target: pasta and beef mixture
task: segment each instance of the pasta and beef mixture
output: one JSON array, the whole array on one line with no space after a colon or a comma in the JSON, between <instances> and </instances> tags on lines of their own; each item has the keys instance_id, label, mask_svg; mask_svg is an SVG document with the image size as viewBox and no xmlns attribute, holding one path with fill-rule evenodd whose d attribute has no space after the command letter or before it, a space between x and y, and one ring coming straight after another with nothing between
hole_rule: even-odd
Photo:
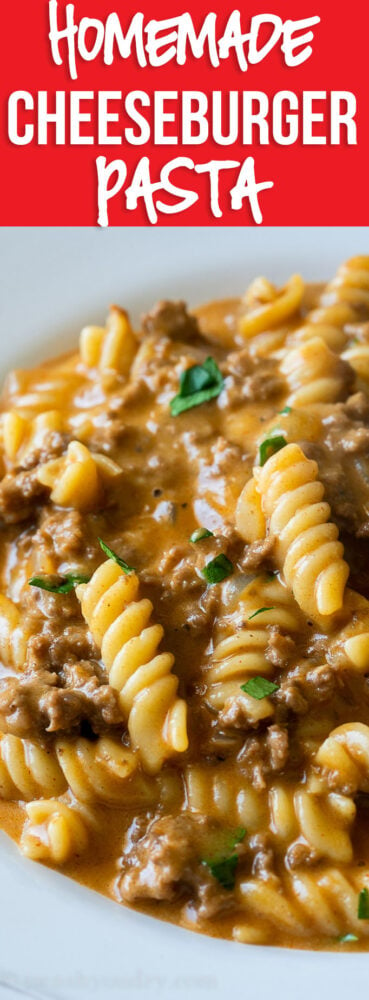
<instances>
[{"instance_id":1,"label":"pasta and beef mixture","mask_svg":"<svg viewBox=\"0 0 369 1000\"><path fill-rule=\"evenodd\" d=\"M113 305L104 328L89 326L81 332L79 352L30 370L13 371L4 385L1 413L0 556L0 825L18 841L23 855L52 865L121 902L197 930L243 942L363 950L369 943L369 256L345 262L327 285L306 286L297 274L280 290L264 278L255 279L243 298L214 302L190 313L183 302L159 302L135 332L125 311Z\"/></svg>"}]
</instances>

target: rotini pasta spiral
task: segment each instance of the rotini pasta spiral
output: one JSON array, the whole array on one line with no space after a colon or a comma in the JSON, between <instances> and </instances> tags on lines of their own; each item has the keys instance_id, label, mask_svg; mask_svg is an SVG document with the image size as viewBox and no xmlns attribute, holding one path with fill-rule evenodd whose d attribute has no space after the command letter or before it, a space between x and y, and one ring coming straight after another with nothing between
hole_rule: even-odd
<instances>
[{"instance_id":1,"label":"rotini pasta spiral","mask_svg":"<svg viewBox=\"0 0 369 1000\"><path fill-rule=\"evenodd\" d=\"M338 864L351 862L353 854L350 831L356 815L356 807L351 797L320 789L318 795L305 786L293 784L287 787L281 783L273 785L269 790L256 790L251 783L234 764L225 763L220 766L191 765L185 772L186 796L188 809L218 820L223 824L240 825L246 828L249 834L270 830L270 842L275 844L279 852L297 844L306 846L313 852L315 860L326 858Z\"/></svg>"},{"instance_id":2,"label":"rotini pasta spiral","mask_svg":"<svg viewBox=\"0 0 369 1000\"><path fill-rule=\"evenodd\" d=\"M358 388L361 388L363 383L366 389L369 382L369 344L363 343L358 343L349 347L343 352L342 357L353 369L357 377Z\"/></svg>"},{"instance_id":3,"label":"rotini pasta spiral","mask_svg":"<svg viewBox=\"0 0 369 1000\"><path fill-rule=\"evenodd\" d=\"M339 542L337 526L330 521L330 506L323 500L324 488L318 477L318 468L314 461L308 460L298 445L290 444L268 459L263 467L253 469L258 489L262 497L263 510L269 521L269 530L274 539L274 550L276 563L283 572L287 584L292 590L298 604L307 616L329 616L341 609L349 568L343 558L343 545Z\"/></svg>"},{"instance_id":4,"label":"rotini pasta spiral","mask_svg":"<svg viewBox=\"0 0 369 1000\"><path fill-rule=\"evenodd\" d=\"M350 259L340 266L334 279L328 284L322 297L322 305L334 305L337 303L344 303L355 307L360 310L360 308L369 309L369 256L365 255L358 255Z\"/></svg>"},{"instance_id":5,"label":"rotini pasta spiral","mask_svg":"<svg viewBox=\"0 0 369 1000\"><path fill-rule=\"evenodd\" d=\"M295 937L311 936L313 930L317 934L334 938L349 932L360 936L369 934L369 922L357 919L358 893L367 877L358 878L342 872L335 868L326 868L313 873L299 873L285 876L281 885L259 879L244 880L240 885L240 900L252 917L264 918L267 924L277 927ZM241 941L247 939L242 937L242 923L235 931L235 938Z\"/></svg>"},{"instance_id":6,"label":"rotini pasta spiral","mask_svg":"<svg viewBox=\"0 0 369 1000\"><path fill-rule=\"evenodd\" d=\"M80 352L82 363L89 368L97 368L102 373L109 371L113 371L120 374L127 375L136 352L137 344L127 313L122 309L116 306L112 306L107 319L106 327L87 326L83 329L80 336Z\"/></svg>"},{"instance_id":7,"label":"rotini pasta spiral","mask_svg":"<svg viewBox=\"0 0 369 1000\"><path fill-rule=\"evenodd\" d=\"M52 460L40 466L37 475L38 481L51 489L50 498L53 503L62 507L71 507L84 511L93 509L101 502L103 493L103 486L121 473L121 468L105 455L92 454L86 446L77 441L72 441L68 447L66 455L59 459Z\"/></svg>"},{"instance_id":8,"label":"rotini pasta spiral","mask_svg":"<svg viewBox=\"0 0 369 1000\"><path fill-rule=\"evenodd\" d=\"M27 643L30 633L30 624L26 617L12 600L4 595L0 593L0 658L5 666L13 667L21 670L24 666L26 658L27 647Z\"/></svg>"},{"instance_id":9,"label":"rotini pasta spiral","mask_svg":"<svg viewBox=\"0 0 369 1000\"><path fill-rule=\"evenodd\" d=\"M22 739L14 735L9 734L0 736L0 798L8 800L24 800L28 801L40 797L46 797L63 793L66 789L66 782L53 750L49 750L29 740Z\"/></svg>"},{"instance_id":10,"label":"rotini pasta spiral","mask_svg":"<svg viewBox=\"0 0 369 1000\"><path fill-rule=\"evenodd\" d=\"M328 306L319 305L309 312L303 325L294 330L288 339L288 344L292 346L317 338L323 341L330 350L339 353L343 350L347 343L348 335L345 328L357 320L357 313L353 307L345 303L338 303ZM319 301L320 303L324 297L324 292Z\"/></svg>"},{"instance_id":11,"label":"rotini pasta spiral","mask_svg":"<svg viewBox=\"0 0 369 1000\"><path fill-rule=\"evenodd\" d=\"M62 414L57 410L52 410L41 413L31 419L27 419L15 410L4 413L2 424L4 450L7 457L12 461L19 457L19 452L22 451L22 457L37 448L41 448L49 436L54 433L61 433L63 426Z\"/></svg>"},{"instance_id":12,"label":"rotini pasta spiral","mask_svg":"<svg viewBox=\"0 0 369 1000\"><path fill-rule=\"evenodd\" d=\"M231 633L216 643L211 659L211 664L204 673L204 678L207 685L206 700L213 709L220 710L226 707L230 700L237 697L250 721L255 722L272 715L274 711L273 705L269 698L255 699L241 690L241 685L254 675L268 676L274 672L273 664L265 657L270 635L270 626L277 626L288 634L297 632L301 624L299 611L287 589L275 578L260 585L258 581L252 581L239 595L236 612L226 619L226 631ZM219 625L222 632L222 621Z\"/></svg>"},{"instance_id":13,"label":"rotini pasta spiral","mask_svg":"<svg viewBox=\"0 0 369 1000\"><path fill-rule=\"evenodd\" d=\"M323 769L323 773L329 778L330 784L336 788L342 789L352 794L359 790L369 792L369 727L360 722L344 724L334 729L323 743L316 754L315 763Z\"/></svg>"},{"instance_id":14,"label":"rotini pasta spiral","mask_svg":"<svg viewBox=\"0 0 369 1000\"><path fill-rule=\"evenodd\" d=\"M238 500L236 510L236 528L239 533L249 544L265 537L266 531L266 522L263 510L261 497L256 485L255 479L251 478L245 485Z\"/></svg>"},{"instance_id":15,"label":"rotini pasta spiral","mask_svg":"<svg viewBox=\"0 0 369 1000\"><path fill-rule=\"evenodd\" d=\"M138 748L145 769L151 773L159 771L164 760L175 752L183 752L188 746L186 722L186 703L176 695L179 680L172 672L174 659L171 653L156 653L164 633L161 625L149 625L153 607L148 599L136 600L140 583L135 573L125 574L114 560L108 560L95 571L90 582L76 589L84 617L97 644L101 646L102 660L108 672L110 684L118 691L122 708L128 720L128 727L133 746Z\"/></svg>"},{"instance_id":16,"label":"rotini pasta spiral","mask_svg":"<svg viewBox=\"0 0 369 1000\"><path fill-rule=\"evenodd\" d=\"M300 307L304 292L304 284L300 275L293 275L282 289L278 290L265 279L259 278L250 286L246 294L245 301L247 308L246 312L240 317L239 328L242 335L248 339L262 332L274 327L291 319Z\"/></svg>"},{"instance_id":17,"label":"rotini pasta spiral","mask_svg":"<svg viewBox=\"0 0 369 1000\"><path fill-rule=\"evenodd\" d=\"M7 410L16 411L18 415L27 421L31 420L39 414L56 410L65 412L71 405L74 395L81 385L81 377L75 369L74 358L57 362L50 372L46 366L31 371L25 370L17 370L11 373L7 385Z\"/></svg>"},{"instance_id":18,"label":"rotini pasta spiral","mask_svg":"<svg viewBox=\"0 0 369 1000\"><path fill-rule=\"evenodd\" d=\"M79 808L54 798L29 802L26 806L26 811L28 818L24 826L20 843L20 848L23 855L34 860L42 860L49 861L57 865L62 865L75 856L79 856L87 849L89 840L89 819L88 814Z\"/></svg>"},{"instance_id":19,"label":"rotini pasta spiral","mask_svg":"<svg viewBox=\"0 0 369 1000\"><path fill-rule=\"evenodd\" d=\"M190 811L198 812L209 817L217 819L224 825L242 826L246 828L249 833L262 829L267 819L267 802L264 794L256 791L240 771L235 773L234 765L223 764L217 767L198 765L189 766L185 773L185 780L187 804Z\"/></svg>"},{"instance_id":20,"label":"rotini pasta spiral","mask_svg":"<svg viewBox=\"0 0 369 1000\"><path fill-rule=\"evenodd\" d=\"M287 401L292 407L308 406L312 404L323 402L335 402L346 397L353 380L352 373L346 362L331 350L321 338L313 337L294 349L287 352L279 370L286 378L290 391Z\"/></svg>"},{"instance_id":21,"label":"rotini pasta spiral","mask_svg":"<svg viewBox=\"0 0 369 1000\"><path fill-rule=\"evenodd\" d=\"M99 801L107 804L134 805L155 801L157 794L156 786L139 771L137 756L120 742L108 737L100 737L97 741L93 742L80 738L73 742L69 740L58 740L56 746L58 762L67 782L77 800L88 803Z\"/></svg>"},{"instance_id":22,"label":"rotini pasta spiral","mask_svg":"<svg viewBox=\"0 0 369 1000\"><path fill-rule=\"evenodd\" d=\"M328 655L330 663L334 664L336 669L353 669L359 673L366 674L369 670L369 602L364 596L349 588L346 588L342 615L339 628L332 635Z\"/></svg>"},{"instance_id":23,"label":"rotini pasta spiral","mask_svg":"<svg viewBox=\"0 0 369 1000\"><path fill-rule=\"evenodd\" d=\"M287 343L293 347L297 343L307 342L315 338L321 339L331 351L340 354L344 349L351 334L350 327L358 321L361 308L369 306L369 257L355 257L340 267L334 279L326 285L319 298L317 307L309 312L303 324L289 335ZM345 354L344 359L350 362L350 356Z\"/></svg>"}]
</instances>

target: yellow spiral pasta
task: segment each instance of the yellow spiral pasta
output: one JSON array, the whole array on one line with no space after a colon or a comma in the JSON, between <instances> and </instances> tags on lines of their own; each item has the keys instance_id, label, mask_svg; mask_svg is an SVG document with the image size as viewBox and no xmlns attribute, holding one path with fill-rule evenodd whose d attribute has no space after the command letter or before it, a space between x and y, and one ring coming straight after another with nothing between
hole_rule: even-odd
<instances>
[{"instance_id":1,"label":"yellow spiral pasta","mask_svg":"<svg viewBox=\"0 0 369 1000\"><path fill-rule=\"evenodd\" d=\"M334 729L323 743L316 754L315 763L323 769L323 773L330 779L330 783L336 787L349 790L351 795L359 790L369 792L369 727L361 722L344 724Z\"/></svg>"},{"instance_id":2,"label":"yellow spiral pasta","mask_svg":"<svg viewBox=\"0 0 369 1000\"><path fill-rule=\"evenodd\" d=\"M316 308L309 312L304 323L290 334L288 338L288 345L293 346L317 338L323 341L330 350L339 354L345 348L348 338L346 327L357 321L357 312L353 307L343 302L325 306L321 304L324 297L324 292Z\"/></svg>"},{"instance_id":3,"label":"yellow spiral pasta","mask_svg":"<svg viewBox=\"0 0 369 1000\"><path fill-rule=\"evenodd\" d=\"M25 664L27 648L27 642L31 632L31 627L30 622L17 605L9 598L0 593L0 658L5 666L12 667L22 670Z\"/></svg>"},{"instance_id":4,"label":"yellow spiral pasta","mask_svg":"<svg viewBox=\"0 0 369 1000\"><path fill-rule=\"evenodd\" d=\"M333 793L319 795L312 793L309 788L297 787L291 797L284 787L277 787L270 790L271 824L273 833L281 840L285 840L286 844L296 837L298 842L305 844L313 851L316 858L327 858L336 863L349 863L353 857L353 850L350 835L350 829L356 817L356 807L351 798Z\"/></svg>"},{"instance_id":5,"label":"yellow spiral pasta","mask_svg":"<svg viewBox=\"0 0 369 1000\"><path fill-rule=\"evenodd\" d=\"M28 800L62 794L66 789L67 784L57 760L54 751L29 740L23 739L10 734L0 736L0 798L7 800Z\"/></svg>"},{"instance_id":6,"label":"yellow spiral pasta","mask_svg":"<svg viewBox=\"0 0 369 1000\"><path fill-rule=\"evenodd\" d=\"M160 770L164 760L175 752L182 752L187 749L186 703L177 697L178 678L172 673L174 659L171 653L158 653L158 647L164 634L162 625L149 625L153 607L149 599L135 600L138 594L139 582L135 573L125 574L114 560L108 560L95 571L90 582L79 586L76 590L84 617L96 642L101 648L102 659L109 675L109 682L119 693L121 707L128 721L128 727L133 746L138 749L145 769L151 774Z\"/></svg>"},{"instance_id":7,"label":"yellow spiral pasta","mask_svg":"<svg viewBox=\"0 0 369 1000\"><path fill-rule=\"evenodd\" d=\"M365 343L358 343L347 348L342 354L342 358L347 362L348 362L355 372L357 379L357 388L367 388L369 381L369 344Z\"/></svg>"},{"instance_id":8,"label":"yellow spiral pasta","mask_svg":"<svg viewBox=\"0 0 369 1000\"><path fill-rule=\"evenodd\" d=\"M23 829L20 844L20 849L23 855L34 860L42 860L49 861L57 865L62 865L74 857L78 857L87 849L89 841L89 815L80 808L54 798L29 802L26 806L27 820Z\"/></svg>"},{"instance_id":9,"label":"yellow spiral pasta","mask_svg":"<svg viewBox=\"0 0 369 1000\"><path fill-rule=\"evenodd\" d=\"M358 894L362 887L368 887L368 876L347 874L335 868L328 867L314 872L302 872L284 876L283 881L279 883L257 879L248 879L240 883L239 896L241 905L245 907L250 919L261 918L272 932L277 928L293 937L311 937L312 933L334 939L346 933L354 933L359 937L369 934L369 921L358 920ZM249 941L247 923L243 934L243 925L240 921L235 929L234 936L238 941Z\"/></svg>"},{"instance_id":10,"label":"yellow spiral pasta","mask_svg":"<svg viewBox=\"0 0 369 1000\"><path fill-rule=\"evenodd\" d=\"M275 784L268 790L256 790L251 782L234 764L224 763L219 766L191 765L185 770L186 799L189 810L218 820L222 825L244 826L249 834L269 832L269 841L279 853L295 845L303 845L313 852L315 860L327 859L335 863L350 863L353 853L350 831L356 816L356 807L351 797L322 789L316 795L309 787L299 784Z\"/></svg>"},{"instance_id":11,"label":"yellow spiral pasta","mask_svg":"<svg viewBox=\"0 0 369 1000\"><path fill-rule=\"evenodd\" d=\"M81 375L76 371L75 356L71 356L66 359L58 360L50 367L46 365L32 370L17 370L11 373L7 381L7 411L15 411L21 417L27 421L32 420L39 414L57 410L63 412L64 416L69 409L73 408L74 395L81 389Z\"/></svg>"},{"instance_id":12,"label":"yellow spiral pasta","mask_svg":"<svg viewBox=\"0 0 369 1000\"><path fill-rule=\"evenodd\" d=\"M278 290L265 279L259 277L249 288L245 298L246 312L240 317L239 326L241 334L247 339L277 326L282 323L288 322L300 308L304 292L304 284L302 278L298 275L293 275L282 289Z\"/></svg>"},{"instance_id":13,"label":"yellow spiral pasta","mask_svg":"<svg viewBox=\"0 0 369 1000\"><path fill-rule=\"evenodd\" d=\"M351 669L358 673L365 674L369 672L369 601L363 596L350 588L346 588L342 615L340 615L339 627L332 633L329 651L329 662L334 664L335 668L346 670Z\"/></svg>"},{"instance_id":14,"label":"yellow spiral pasta","mask_svg":"<svg viewBox=\"0 0 369 1000\"><path fill-rule=\"evenodd\" d=\"M94 509L101 502L104 485L121 474L121 467L103 454L92 454L86 446L78 441L72 441L69 445L65 456L48 462L40 466L37 475L39 482L51 489L50 498L55 505L67 508L71 507L83 511Z\"/></svg>"},{"instance_id":15,"label":"yellow spiral pasta","mask_svg":"<svg viewBox=\"0 0 369 1000\"><path fill-rule=\"evenodd\" d=\"M137 343L127 313L122 309L116 306L112 306L107 319L106 327L88 326L83 329L80 336L80 354L82 362L86 367L98 369L102 373L112 371L127 376L137 349Z\"/></svg>"},{"instance_id":16,"label":"yellow spiral pasta","mask_svg":"<svg viewBox=\"0 0 369 1000\"><path fill-rule=\"evenodd\" d=\"M264 827L268 814L266 797L264 793L256 791L249 780L238 770L232 765L226 763L216 767L201 765L192 765L186 768L185 775L185 780L187 807L192 812L198 813L218 820L221 824L226 825L245 827L250 834L260 830Z\"/></svg>"},{"instance_id":17,"label":"yellow spiral pasta","mask_svg":"<svg viewBox=\"0 0 369 1000\"><path fill-rule=\"evenodd\" d=\"M28 420L14 409L4 414L2 422L3 445L6 456L13 462L20 457L24 458L27 454L44 445L48 437L53 433L60 433L63 429L63 421L62 414L57 410L52 410L41 413Z\"/></svg>"},{"instance_id":18,"label":"yellow spiral pasta","mask_svg":"<svg viewBox=\"0 0 369 1000\"><path fill-rule=\"evenodd\" d=\"M330 506L323 500L324 488L318 477L318 468L315 462L307 459L300 447L295 444L289 444L267 460L263 467L254 469L257 487L262 497L263 510L269 521L269 530L274 540L274 557L277 565L283 572L287 584L292 590L298 604L307 616L329 616L342 608L344 591L350 570L343 558L343 547L338 538L338 528L330 519Z\"/></svg>"},{"instance_id":19,"label":"yellow spiral pasta","mask_svg":"<svg viewBox=\"0 0 369 1000\"><path fill-rule=\"evenodd\" d=\"M274 714L273 702L267 697L257 700L241 690L241 685L254 676L268 676L274 673L273 663L265 656L270 637L270 626L276 626L286 634L297 633L301 625L299 610L289 592L277 579L263 581L261 586L258 581L252 581L239 595L235 614L226 620L226 630L229 634L216 643L211 658L211 664L204 673L204 679L207 685L205 699L212 708L218 711L226 707L230 701L236 697L242 704L244 712L250 722L256 722ZM219 627L222 632L222 620Z\"/></svg>"},{"instance_id":20,"label":"yellow spiral pasta","mask_svg":"<svg viewBox=\"0 0 369 1000\"><path fill-rule=\"evenodd\" d=\"M319 337L308 339L298 347L287 352L280 366L280 371L285 377L290 391L287 400L288 404L294 407L302 407L321 402L330 403L343 399L347 396L350 383L349 375L350 371L345 362L327 346L323 339Z\"/></svg>"},{"instance_id":21,"label":"yellow spiral pasta","mask_svg":"<svg viewBox=\"0 0 369 1000\"><path fill-rule=\"evenodd\" d=\"M266 533L266 521L262 506L262 500L254 478L251 478L245 485L241 493L237 503L235 520L236 528L242 538L250 544L265 537Z\"/></svg>"},{"instance_id":22,"label":"yellow spiral pasta","mask_svg":"<svg viewBox=\"0 0 369 1000\"><path fill-rule=\"evenodd\" d=\"M353 324L358 322L360 309L369 307L369 256L354 257L340 267L335 278L325 286L319 297L317 306L307 314L305 322L288 336L287 344L292 346L317 338L321 339L332 352L341 353L347 345L347 341L352 335L351 329ZM350 355L344 354L344 359L351 362Z\"/></svg>"},{"instance_id":23,"label":"yellow spiral pasta","mask_svg":"<svg viewBox=\"0 0 369 1000\"><path fill-rule=\"evenodd\" d=\"M338 303L344 303L358 308L363 307L369 310L369 256L365 255L358 255L350 259L341 265L332 281L328 284L322 297L322 304L327 306L334 305Z\"/></svg>"},{"instance_id":24,"label":"yellow spiral pasta","mask_svg":"<svg viewBox=\"0 0 369 1000\"><path fill-rule=\"evenodd\" d=\"M104 736L93 742L80 738L72 742L68 740L58 740L56 746L57 756L60 768L74 796L81 802L91 803L98 801L108 804L128 805L130 806L153 802L157 796L157 788L139 771L137 755L119 741Z\"/></svg>"}]
</instances>

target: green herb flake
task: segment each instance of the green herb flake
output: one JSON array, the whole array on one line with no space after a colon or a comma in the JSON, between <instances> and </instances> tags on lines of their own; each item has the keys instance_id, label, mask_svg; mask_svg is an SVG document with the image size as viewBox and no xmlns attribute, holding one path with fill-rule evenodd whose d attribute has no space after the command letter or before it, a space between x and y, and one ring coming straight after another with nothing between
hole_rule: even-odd
<instances>
[{"instance_id":1,"label":"green herb flake","mask_svg":"<svg viewBox=\"0 0 369 1000\"><path fill-rule=\"evenodd\" d=\"M122 570L127 574L135 572L134 568L130 566L119 556L99 537L98 538L100 547L106 556L111 559L115 561Z\"/></svg>"},{"instance_id":2,"label":"green herb flake","mask_svg":"<svg viewBox=\"0 0 369 1000\"><path fill-rule=\"evenodd\" d=\"M348 934L343 935L338 938L338 942L341 943L345 943L343 944L357 942L359 939L356 935L351 933L346 933Z\"/></svg>"},{"instance_id":3,"label":"green herb flake","mask_svg":"<svg viewBox=\"0 0 369 1000\"><path fill-rule=\"evenodd\" d=\"M190 542L197 543L202 540L209 537L213 537L213 532L205 528L200 527L194 531L190 537Z\"/></svg>"},{"instance_id":4,"label":"green herb flake","mask_svg":"<svg viewBox=\"0 0 369 1000\"><path fill-rule=\"evenodd\" d=\"M224 383L223 377L216 363L213 358L208 357L202 365L195 365L185 370L180 377L180 386L179 393L171 400L170 405L171 413L174 417L179 415L183 412L210 400L217 397L223 389Z\"/></svg>"},{"instance_id":5,"label":"green herb flake","mask_svg":"<svg viewBox=\"0 0 369 1000\"><path fill-rule=\"evenodd\" d=\"M264 612L270 611L275 609L273 606L271 607L262 607L258 609L252 614L249 616L248 620L251 620L257 616Z\"/></svg>"},{"instance_id":6,"label":"green herb flake","mask_svg":"<svg viewBox=\"0 0 369 1000\"><path fill-rule=\"evenodd\" d=\"M234 830L230 835L228 843L228 849L233 850L237 845L243 841L246 835L246 828L240 827Z\"/></svg>"},{"instance_id":7,"label":"green herb flake","mask_svg":"<svg viewBox=\"0 0 369 1000\"><path fill-rule=\"evenodd\" d=\"M230 836L227 847L232 852L228 855L215 857L202 860L202 864L206 865L209 869L212 875L224 889L232 891L235 885L235 877L238 861L238 854L234 852L234 848L244 839L246 832L246 828L237 828Z\"/></svg>"},{"instance_id":8,"label":"green herb flake","mask_svg":"<svg viewBox=\"0 0 369 1000\"><path fill-rule=\"evenodd\" d=\"M57 582L50 576L33 577L27 581L29 585L54 594L69 594L77 585L89 582L91 577L89 575L77 574L67 574L64 576L59 578L59 582Z\"/></svg>"},{"instance_id":9,"label":"green herb flake","mask_svg":"<svg viewBox=\"0 0 369 1000\"><path fill-rule=\"evenodd\" d=\"M287 442L282 435L276 435L265 439L259 447L259 456L260 466L263 466L270 457L287 445Z\"/></svg>"},{"instance_id":10,"label":"green herb flake","mask_svg":"<svg viewBox=\"0 0 369 1000\"><path fill-rule=\"evenodd\" d=\"M279 410L279 415L287 415L292 412L290 411L292 410L291 406L286 405L280 412Z\"/></svg>"},{"instance_id":11,"label":"green herb flake","mask_svg":"<svg viewBox=\"0 0 369 1000\"><path fill-rule=\"evenodd\" d=\"M218 583L230 576L233 572L233 565L227 557L222 552L207 564L201 571L201 573L209 585L213 585Z\"/></svg>"},{"instance_id":12,"label":"green herb flake","mask_svg":"<svg viewBox=\"0 0 369 1000\"><path fill-rule=\"evenodd\" d=\"M219 861L213 861L210 859L205 859L203 863L208 867L212 875L220 884L224 889L232 891L235 885L235 875L238 862L238 855L235 853L227 858Z\"/></svg>"},{"instance_id":13,"label":"green herb flake","mask_svg":"<svg viewBox=\"0 0 369 1000\"><path fill-rule=\"evenodd\" d=\"M358 911L357 915L359 920L369 920L369 892L367 888L363 888L359 893L358 902Z\"/></svg>"},{"instance_id":14,"label":"green herb flake","mask_svg":"<svg viewBox=\"0 0 369 1000\"><path fill-rule=\"evenodd\" d=\"M245 684L241 685L241 689L251 697L257 700L261 700L265 697L273 693L279 689L279 685L261 676L257 676L253 678L250 678Z\"/></svg>"}]
</instances>

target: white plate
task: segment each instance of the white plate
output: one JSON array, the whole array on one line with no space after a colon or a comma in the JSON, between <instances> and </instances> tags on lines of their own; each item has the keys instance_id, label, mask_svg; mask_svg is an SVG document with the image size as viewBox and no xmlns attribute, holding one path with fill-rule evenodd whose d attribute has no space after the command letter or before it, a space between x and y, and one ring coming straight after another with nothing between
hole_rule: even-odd
<instances>
[{"instance_id":1,"label":"white plate","mask_svg":"<svg viewBox=\"0 0 369 1000\"><path fill-rule=\"evenodd\" d=\"M15 846L1 833L0 850L1 923L0 928L0 998L24 994L32 997L70 1000L115 998L175 1000L189 996L193 1000L227 1000L231 997L260 1000L272 995L275 1000L321 1000L328 990L338 1000L367 991L368 956L315 953L243 946L199 936L122 908L54 872L21 858ZM216 296L240 292L255 274L264 273L276 281L284 281L289 274L299 269L308 280L329 277L341 260L356 253L369 251L369 229L242 229L170 228L166 229L97 230L87 229L0 229L0 297L1 371L65 350L76 339L82 323L102 320L108 303L116 300L137 315L160 297L183 297L192 304Z\"/></svg>"}]
</instances>

